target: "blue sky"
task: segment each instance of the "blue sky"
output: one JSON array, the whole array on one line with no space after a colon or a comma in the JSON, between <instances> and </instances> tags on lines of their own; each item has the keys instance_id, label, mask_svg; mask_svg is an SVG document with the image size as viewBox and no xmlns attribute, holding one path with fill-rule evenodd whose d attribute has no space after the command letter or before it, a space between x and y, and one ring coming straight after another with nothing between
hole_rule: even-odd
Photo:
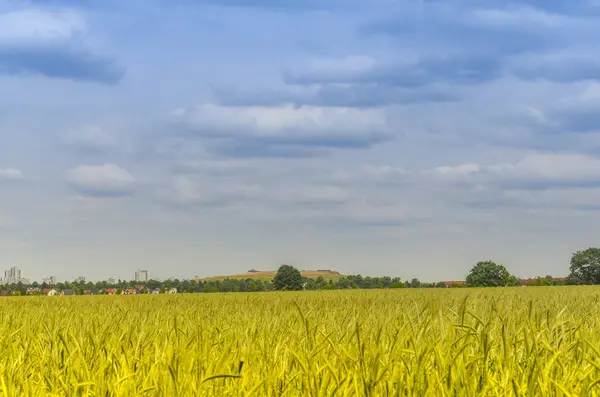
<instances>
[{"instance_id":1,"label":"blue sky","mask_svg":"<svg viewBox=\"0 0 600 397\"><path fill-rule=\"evenodd\" d=\"M134 1L0 0L0 249L3 266L19 265L28 277L132 278L136 267L148 268L154 277L191 277L242 272L252 267L267 269L286 262L305 269L330 268L344 272L434 280L463 278L477 260L495 259L519 276L566 275L571 252L597 244L600 194L600 7L600 1L398 1L280 0Z\"/></svg>"}]
</instances>

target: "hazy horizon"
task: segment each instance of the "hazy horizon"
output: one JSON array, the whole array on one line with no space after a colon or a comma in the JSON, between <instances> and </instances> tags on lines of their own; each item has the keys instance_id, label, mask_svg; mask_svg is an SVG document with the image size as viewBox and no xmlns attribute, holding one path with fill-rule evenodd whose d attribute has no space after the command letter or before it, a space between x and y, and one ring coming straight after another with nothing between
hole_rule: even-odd
<instances>
[{"instance_id":1,"label":"hazy horizon","mask_svg":"<svg viewBox=\"0 0 600 397\"><path fill-rule=\"evenodd\" d=\"M18 265L26 278L130 278L138 267L158 278L227 275L289 263L303 269L333 269L342 273L436 280L463 279L477 260L494 260L519 277L567 275L571 253L597 244L600 201L600 52L596 38L600 32L600 3L592 1L557 2L453 1L374 1L207 0L194 2L88 0L0 1L0 271Z\"/></svg>"}]
</instances>

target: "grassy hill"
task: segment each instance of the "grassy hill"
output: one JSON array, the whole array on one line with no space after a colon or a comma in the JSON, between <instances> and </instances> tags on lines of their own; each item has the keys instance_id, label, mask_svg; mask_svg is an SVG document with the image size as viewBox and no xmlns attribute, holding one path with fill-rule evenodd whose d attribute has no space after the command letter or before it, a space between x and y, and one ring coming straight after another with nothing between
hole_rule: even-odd
<instances>
[{"instance_id":1,"label":"grassy hill","mask_svg":"<svg viewBox=\"0 0 600 397\"><path fill-rule=\"evenodd\" d=\"M197 281L221 281L227 278L232 279L246 279L250 278L255 279L272 280L275 276L277 272L275 271L257 271L255 272L249 272L242 274L237 274L222 276L218 276L202 278L196 278ZM342 277L343 275L337 271L325 270L301 270L302 277L313 278L317 278L320 276L327 280L336 280Z\"/></svg>"}]
</instances>

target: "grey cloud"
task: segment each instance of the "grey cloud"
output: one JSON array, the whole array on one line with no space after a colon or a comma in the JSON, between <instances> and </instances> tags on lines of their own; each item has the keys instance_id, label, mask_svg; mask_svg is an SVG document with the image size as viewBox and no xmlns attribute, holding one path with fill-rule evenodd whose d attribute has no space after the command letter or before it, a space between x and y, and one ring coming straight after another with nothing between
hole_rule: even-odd
<instances>
[{"instance_id":1,"label":"grey cloud","mask_svg":"<svg viewBox=\"0 0 600 397\"><path fill-rule=\"evenodd\" d=\"M286 104L319 106L350 107L364 108L371 107L378 107L401 104L416 104L428 102L445 102L454 101L459 98L457 94L448 90L434 89L425 89L413 90L376 83L360 84L355 83L349 86L337 84L324 84L315 88L311 87L302 91L294 90L292 85L278 90L259 89L253 90L242 90L231 87L213 87L213 91L221 104L228 106L276 106Z\"/></svg>"},{"instance_id":2,"label":"grey cloud","mask_svg":"<svg viewBox=\"0 0 600 397\"><path fill-rule=\"evenodd\" d=\"M265 139L249 140L233 140L222 140L216 143L210 143L205 146L208 151L222 156L238 158L306 158L327 156L331 153L329 149L318 147L308 147L278 144Z\"/></svg>"},{"instance_id":3,"label":"grey cloud","mask_svg":"<svg viewBox=\"0 0 600 397\"><path fill-rule=\"evenodd\" d=\"M353 72L338 74L326 71L287 72L284 76L284 81L289 84L374 84L389 85L394 87L417 88L436 83L463 84L477 84L496 79L502 71L502 62L494 55L481 51L468 53L460 52L450 53L444 56L425 56L414 62L405 62L393 64L376 65L370 68Z\"/></svg>"},{"instance_id":4,"label":"grey cloud","mask_svg":"<svg viewBox=\"0 0 600 397\"><path fill-rule=\"evenodd\" d=\"M211 105L207 105L192 109L183 109L176 112L173 121L173 126L190 139L194 138L203 139L205 151L229 157L312 157L325 155L334 149L367 149L377 144L391 140L395 136L388 130L385 112L377 110L364 110L345 108L291 107L223 107Z\"/></svg>"},{"instance_id":5,"label":"grey cloud","mask_svg":"<svg viewBox=\"0 0 600 397\"><path fill-rule=\"evenodd\" d=\"M459 47L468 48L475 52L493 48L494 52L499 56L544 48L556 48L564 45L566 41L560 35L561 31L560 26L541 26L534 23L495 23L488 21L477 21L468 8L453 7L450 3L436 2L425 3L422 7L403 10L393 17L387 17L364 25L360 32L367 35L380 34L387 34L398 39L411 40L416 44L435 43L440 46L448 48ZM497 10L487 8L492 12Z\"/></svg>"},{"instance_id":6,"label":"grey cloud","mask_svg":"<svg viewBox=\"0 0 600 397\"><path fill-rule=\"evenodd\" d=\"M558 139L559 143L567 147L573 142L577 141L577 136L574 134L587 134L600 133L600 96L594 97L593 92L590 98L585 98L585 93L574 97L563 97L559 103L544 109L529 109L525 112L521 112L507 117L503 120L508 126L522 127L534 133L533 138L537 138L538 143L546 143L540 140L541 136L546 140L554 140ZM588 142L583 146L589 146Z\"/></svg>"},{"instance_id":7,"label":"grey cloud","mask_svg":"<svg viewBox=\"0 0 600 397\"><path fill-rule=\"evenodd\" d=\"M529 65L518 65L511 68L511 73L520 78L528 80L541 80L543 79L559 83L572 83L587 80L600 80L600 61L592 59L572 59L565 55L562 59L552 60L539 59L537 64Z\"/></svg>"},{"instance_id":8,"label":"grey cloud","mask_svg":"<svg viewBox=\"0 0 600 397\"><path fill-rule=\"evenodd\" d=\"M105 84L117 84L125 74L125 68L117 64L115 59L96 55L84 50L76 50L64 45L56 46L26 46L18 47L14 46L0 46L0 74L15 75L37 74L52 78L67 79L78 81L90 81Z\"/></svg>"},{"instance_id":9,"label":"grey cloud","mask_svg":"<svg viewBox=\"0 0 600 397\"><path fill-rule=\"evenodd\" d=\"M551 119L550 129L555 131L558 133L579 132L583 133L590 132L600 132L600 107L587 106L585 107L573 107L569 109L562 109L550 115Z\"/></svg>"}]
</instances>

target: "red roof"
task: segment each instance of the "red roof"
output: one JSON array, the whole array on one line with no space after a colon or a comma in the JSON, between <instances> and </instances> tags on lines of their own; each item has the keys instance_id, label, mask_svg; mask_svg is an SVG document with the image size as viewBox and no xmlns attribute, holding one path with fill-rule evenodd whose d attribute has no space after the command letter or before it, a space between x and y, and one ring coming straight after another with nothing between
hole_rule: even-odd
<instances>
[{"instance_id":1,"label":"red roof","mask_svg":"<svg viewBox=\"0 0 600 397\"><path fill-rule=\"evenodd\" d=\"M461 285L465 284L465 281L442 281L443 284L447 287L451 285Z\"/></svg>"},{"instance_id":2,"label":"red roof","mask_svg":"<svg viewBox=\"0 0 600 397\"><path fill-rule=\"evenodd\" d=\"M545 281L545 277L540 277L536 278L519 279L521 285L531 284L535 283L538 279L543 281L544 279ZM555 282L564 282L568 281L568 278L563 278L552 278L552 281Z\"/></svg>"}]
</instances>

